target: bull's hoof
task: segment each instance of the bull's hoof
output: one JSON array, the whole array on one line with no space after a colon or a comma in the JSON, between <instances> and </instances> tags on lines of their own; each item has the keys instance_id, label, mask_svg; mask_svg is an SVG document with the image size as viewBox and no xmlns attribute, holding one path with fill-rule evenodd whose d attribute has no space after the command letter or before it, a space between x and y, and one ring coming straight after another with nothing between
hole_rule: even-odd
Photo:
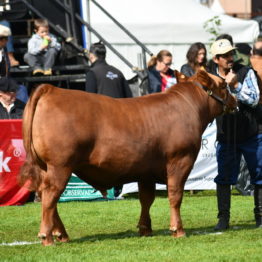
<instances>
[{"instance_id":1,"label":"bull's hoof","mask_svg":"<svg viewBox=\"0 0 262 262\"><path fill-rule=\"evenodd\" d=\"M148 237L153 235L152 233L152 229L147 227L148 226L141 225L136 226L139 228L139 234L142 238L142 236Z\"/></svg>"},{"instance_id":2,"label":"bull's hoof","mask_svg":"<svg viewBox=\"0 0 262 262\"><path fill-rule=\"evenodd\" d=\"M185 237L186 235L185 231L183 230L178 231L176 227L170 227L171 235L172 236L175 238Z\"/></svg>"},{"instance_id":3,"label":"bull's hoof","mask_svg":"<svg viewBox=\"0 0 262 262\"><path fill-rule=\"evenodd\" d=\"M50 246L54 245L54 241L52 240L53 241L42 240L42 245L45 246Z\"/></svg>"},{"instance_id":4,"label":"bull's hoof","mask_svg":"<svg viewBox=\"0 0 262 262\"><path fill-rule=\"evenodd\" d=\"M66 243L69 242L69 237L62 237L60 238L56 238L57 241L62 243Z\"/></svg>"},{"instance_id":5,"label":"bull's hoof","mask_svg":"<svg viewBox=\"0 0 262 262\"><path fill-rule=\"evenodd\" d=\"M38 233L38 238L42 239L40 240L46 239L46 234L44 233Z\"/></svg>"},{"instance_id":6,"label":"bull's hoof","mask_svg":"<svg viewBox=\"0 0 262 262\"><path fill-rule=\"evenodd\" d=\"M186 233L184 232L179 233L176 231L171 231L171 236L175 238L179 238L187 236L186 235Z\"/></svg>"},{"instance_id":7,"label":"bull's hoof","mask_svg":"<svg viewBox=\"0 0 262 262\"><path fill-rule=\"evenodd\" d=\"M69 239L68 235L64 235L60 232L53 232L53 234L51 234L55 237L56 241L64 243L69 242Z\"/></svg>"},{"instance_id":8,"label":"bull's hoof","mask_svg":"<svg viewBox=\"0 0 262 262\"><path fill-rule=\"evenodd\" d=\"M54 244L54 242L52 236L51 237L47 237L45 233L39 233L38 236L42 242L42 245L45 246L50 246Z\"/></svg>"}]
</instances>

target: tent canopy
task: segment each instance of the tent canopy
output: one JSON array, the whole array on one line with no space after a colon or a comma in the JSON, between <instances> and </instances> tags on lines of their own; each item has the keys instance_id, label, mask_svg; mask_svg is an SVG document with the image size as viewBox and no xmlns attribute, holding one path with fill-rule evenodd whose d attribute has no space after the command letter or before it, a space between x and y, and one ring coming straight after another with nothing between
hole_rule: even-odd
<instances>
[{"instance_id":1,"label":"tent canopy","mask_svg":"<svg viewBox=\"0 0 262 262\"><path fill-rule=\"evenodd\" d=\"M221 20L221 31L218 33L227 33L232 35L235 43L241 42L252 43L259 33L258 22L250 20L243 20L218 13L198 3L194 0L141 0L134 0L130 1L118 0L96 0L102 7L133 34L138 39L147 46L150 51L156 54L162 49L168 49L173 55L173 69L180 69L181 65L186 62L186 53L191 43L200 42L207 44L212 36L204 30L204 23L215 16L219 16ZM128 60L135 66L141 67L141 49L95 5L90 0L90 21L93 28L105 38L110 43ZM134 75L131 70L116 56L108 49L107 61L121 70L128 79ZM92 36L92 43L98 40Z\"/></svg>"},{"instance_id":2,"label":"tent canopy","mask_svg":"<svg viewBox=\"0 0 262 262\"><path fill-rule=\"evenodd\" d=\"M220 14L225 14L225 11L221 5L220 0L214 0L214 1L210 8L211 8L211 10Z\"/></svg>"},{"instance_id":3,"label":"tent canopy","mask_svg":"<svg viewBox=\"0 0 262 262\"><path fill-rule=\"evenodd\" d=\"M222 28L221 33L228 33L232 35L235 42L252 42L258 34L259 31L257 22L249 20L243 20L235 18L215 12L207 7L197 3L193 0L165 0L161 1L157 0L134 0L130 1L116 0L97 0L97 2L113 16L117 20L121 23L143 43L193 43L197 41L207 43L211 35L202 28L205 22L218 14L222 24ZM109 19L91 2L90 11L91 16L90 19L91 23L98 32L103 32L103 36L110 42L115 43L131 43L132 41L126 37L122 36Z\"/></svg>"}]
</instances>

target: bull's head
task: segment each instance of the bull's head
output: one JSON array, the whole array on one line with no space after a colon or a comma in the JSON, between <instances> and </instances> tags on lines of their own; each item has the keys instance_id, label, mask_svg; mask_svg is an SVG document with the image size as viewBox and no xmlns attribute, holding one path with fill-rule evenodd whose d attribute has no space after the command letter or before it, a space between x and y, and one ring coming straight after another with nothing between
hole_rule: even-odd
<instances>
[{"instance_id":1,"label":"bull's head","mask_svg":"<svg viewBox=\"0 0 262 262\"><path fill-rule=\"evenodd\" d=\"M188 81L190 81L198 83L207 93L209 95L215 99L222 104L223 104L223 111L226 113L234 112L238 110L237 100L236 99L230 92L227 86L227 83L221 78L217 76L210 74L203 70L199 70L195 75L191 77Z\"/></svg>"}]
</instances>

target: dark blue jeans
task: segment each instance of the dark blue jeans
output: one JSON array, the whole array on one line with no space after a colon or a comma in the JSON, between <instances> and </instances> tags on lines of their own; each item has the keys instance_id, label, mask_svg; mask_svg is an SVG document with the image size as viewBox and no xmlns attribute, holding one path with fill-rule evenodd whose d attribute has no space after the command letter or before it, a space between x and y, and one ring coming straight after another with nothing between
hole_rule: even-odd
<instances>
[{"instance_id":1,"label":"dark blue jeans","mask_svg":"<svg viewBox=\"0 0 262 262\"><path fill-rule=\"evenodd\" d=\"M217 156L218 170L218 175L214 178L215 183L220 184L227 184L234 185L236 184L240 169L240 163L242 154L247 164L251 179L251 184L257 184L262 185L262 133L252 137L246 141L242 143L234 144L230 144L218 143L216 151Z\"/></svg>"}]
</instances>

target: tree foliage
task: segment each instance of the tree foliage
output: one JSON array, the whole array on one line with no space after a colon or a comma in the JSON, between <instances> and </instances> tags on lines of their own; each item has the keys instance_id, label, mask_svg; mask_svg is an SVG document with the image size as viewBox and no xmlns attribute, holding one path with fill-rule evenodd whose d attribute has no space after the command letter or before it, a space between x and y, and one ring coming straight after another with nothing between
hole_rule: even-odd
<instances>
[{"instance_id":1,"label":"tree foliage","mask_svg":"<svg viewBox=\"0 0 262 262\"><path fill-rule=\"evenodd\" d=\"M214 16L206 21L203 26L204 30L211 35L209 39L208 38L210 46L212 42L214 42L217 37L221 32L221 20L219 16Z\"/></svg>"}]
</instances>

